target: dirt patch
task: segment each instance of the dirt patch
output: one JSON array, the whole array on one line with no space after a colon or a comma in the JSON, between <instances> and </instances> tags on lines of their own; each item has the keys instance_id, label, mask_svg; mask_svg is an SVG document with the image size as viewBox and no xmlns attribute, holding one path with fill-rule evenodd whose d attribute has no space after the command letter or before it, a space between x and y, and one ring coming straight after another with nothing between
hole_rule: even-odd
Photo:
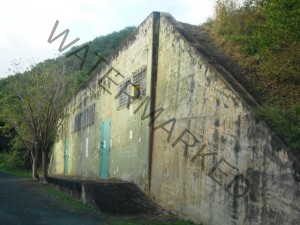
<instances>
[{"instance_id":1,"label":"dirt patch","mask_svg":"<svg viewBox=\"0 0 300 225\"><path fill-rule=\"evenodd\" d=\"M109 183L95 183L85 184L86 189L86 193L90 195L93 198L94 202L101 212L122 215L132 215L151 214L155 214L159 213L163 210L160 208L145 195L135 184L131 183Z\"/></svg>"},{"instance_id":2,"label":"dirt patch","mask_svg":"<svg viewBox=\"0 0 300 225\"><path fill-rule=\"evenodd\" d=\"M126 182L116 179L110 179L104 180L92 178L80 177L68 177L52 176L47 179L49 183L79 200L83 200L97 207L102 213L106 213L116 215L167 215L168 213L149 198L147 196L136 184L130 182Z\"/></svg>"}]
</instances>

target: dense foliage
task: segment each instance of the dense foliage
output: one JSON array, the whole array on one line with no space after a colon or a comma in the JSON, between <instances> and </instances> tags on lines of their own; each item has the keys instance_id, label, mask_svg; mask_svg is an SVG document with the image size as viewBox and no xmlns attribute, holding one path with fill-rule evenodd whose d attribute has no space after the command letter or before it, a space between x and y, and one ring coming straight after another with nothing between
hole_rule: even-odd
<instances>
[{"instance_id":1,"label":"dense foliage","mask_svg":"<svg viewBox=\"0 0 300 225\"><path fill-rule=\"evenodd\" d=\"M91 69L97 62L100 59L94 54L96 53L100 55L106 59L120 44L135 28L133 27L128 27L118 32L114 32L105 36L101 36L96 38L92 41L90 41L79 46L74 47L70 50L66 52L63 56L58 58L57 61L63 60L66 66L66 74L71 75L76 78L76 82L75 89L83 83L89 78L88 73ZM66 58L66 54L67 55L82 47L86 45L90 46L87 53L86 60L81 70L79 65L83 62L74 55ZM85 49L77 54L84 58Z\"/></svg>"},{"instance_id":2,"label":"dense foliage","mask_svg":"<svg viewBox=\"0 0 300 225\"><path fill-rule=\"evenodd\" d=\"M93 65L94 66L98 59L94 54L95 52L106 58L113 51L117 48L120 44L134 29L134 27L128 27L118 32L114 32L108 35L95 38L93 41L74 47L61 56L53 60L45 60L44 62L34 65L31 70L8 77L4 79L0 79L0 146L1 161L0 164L6 166L8 168L28 168L30 165L30 152L25 148L24 141L18 136L15 128L12 128L12 122L15 122L22 130L24 127L24 123L20 124L21 116L25 119L26 115L20 114L25 111L20 109L25 106L19 106L20 98L19 94L32 96L32 98L29 102L34 106L35 102L40 98L34 98L44 93L45 94L41 88L43 82L41 78L46 76L37 75L38 68L43 68L43 74L46 71L50 71L54 72L64 64L64 73L68 83L71 84L73 91L77 91L75 90L90 77L86 75ZM84 45L88 45L89 49L84 66L80 70L80 60L74 56L67 58L65 56ZM27 86L26 93L15 93L23 89L22 83ZM40 90L32 88L38 84L39 82ZM77 54L83 55L85 51L82 51ZM24 136L29 140L33 138ZM50 82L55 81L47 78ZM41 160L41 156L38 157L39 161ZM15 113L20 111L19 115ZM18 89L15 85L19 85ZM40 162L37 163L41 166ZM37 112L40 110L34 110Z\"/></svg>"},{"instance_id":3,"label":"dense foliage","mask_svg":"<svg viewBox=\"0 0 300 225\"><path fill-rule=\"evenodd\" d=\"M300 42L300 1L296 0L245 0L243 4L239 5L238 1L232 0L217 0L215 18L207 22L205 26L211 35L226 53L229 53L238 62L245 73L245 78L253 89L256 95L257 99L263 106L255 111L258 116L266 121L285 141L292 150L300 152Z\"/></svg>"}]
</instances>

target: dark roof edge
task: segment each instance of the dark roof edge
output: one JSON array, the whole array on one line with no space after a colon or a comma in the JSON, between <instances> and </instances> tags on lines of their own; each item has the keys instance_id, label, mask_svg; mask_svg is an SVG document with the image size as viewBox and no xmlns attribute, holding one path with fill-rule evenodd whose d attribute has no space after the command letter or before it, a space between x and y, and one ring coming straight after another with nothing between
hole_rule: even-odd
<instances>
[{"instance_id":1,"label":"dark roof edge","mask_svg":"<svg viewBox=\"0 0 300 225\"><path fill-rule=\"evenodd\" d=\"M181 23L176 20L171 14L167 13L161 13L161 17L166 19L182 37L184 39L204 58L209 65L221 75L220 78L230 87L233 92L237 94L250 108L259 106L259 104L251 94L232 76L230 72L223 67L214 57L213 55L209 54L201 44L183 27Z\"/></svg>"}]
</instances>

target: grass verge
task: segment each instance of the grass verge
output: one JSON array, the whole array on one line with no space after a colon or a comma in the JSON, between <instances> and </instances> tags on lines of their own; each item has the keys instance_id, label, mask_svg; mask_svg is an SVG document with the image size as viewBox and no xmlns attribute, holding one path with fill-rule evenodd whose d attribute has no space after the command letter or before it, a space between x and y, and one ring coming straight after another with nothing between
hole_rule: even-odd
<instances>
[{"instance_id":1,"label":"grass verge","mask_svg":"<svg viewBox=\"0 0 300 225\"><path fill-rule=\"evenodd\" d=\"M59 202L61 204L75 211L83 213L93 213L98 212L96 208L89 204L85 204L82 202L70 196L63 192L58 190L54 187L47 184L47 185L41 183L37 183L39 190L43 193ZM120 217L111 215L107 217L108 223L104 224L113 225L170 225L195 225L195 223L188 221L181 220L173 218L167 218L164 220L160 220L156 218L145 219L141 219L126 217ZM0 163L0 172L3 172L19 177L31 179L31 171L14 170L10 170L4 167Z\"/></svg>"},{"instance_id":2,"label":"grass verge","mask_svg":"<svg viewBox=\"0 0 300 225\"><path fill-rule=\"evenodd\" d=\"M300 104L295 106L289 111L285 111L279 108L268 106L260 107L254 111L256 116L257 117L266 121L277 134L282 138L283 138L292 151L299 154L300 152Z\"/></svg>"},{"instance_id":3,"label":"grass verge","mask_svg":"<svg viewBox=\"0 0 300 225\"><path fill-rule=\"evenodd\" d=\"M65 193L56 189L55 187L48 185L43 184L39 184L39 188L40 190L56 200L67 207L80 212L96 212L96 210L93 206L89 204L85 204L82 202L70 196L69 196Z\"/></svg>"},{"instance_id":4,"label":"grass verge","mask_svg":"<svg viewBox=\"0 0 300 225\"><path fill-rule=\"evenodd\" d=\"M190 221L155 221L134 221L130 219L114 219L116 220L112 220L107 224L114 225L194 225L196 224Z\"/></svg>"},{"instance_id":5,"label":"grass verge","mask_svg":"<svg viewBox=\"0 0 300 225\"><path fill-rule=\"evenodd\" d=\"M63 192L60 191L49 185L38 183L39 190L47 195L52 198L53 198L59 202L67 207L80 212L95 212L96 210L94 207L88 204L84 204L83 202L77 200ZM5 172L5 173L19 177L26 178L31 178L32 174L30 170L14 170L8 169L1 165L0 166L0 172Z\"/></svg>"},{"instance_id":6,"label":"grass verge","mask_svg":"<svg viewBox=\"0 0 300 225\"><path fill-rule=\"evenodd\" d=\"M27 178L31 178L32 174L30 170L22 170L8 169L3 166L0 165L0 172L5 172L5 173L13 175L18 177Z\"/></svg>"}]
</instances>

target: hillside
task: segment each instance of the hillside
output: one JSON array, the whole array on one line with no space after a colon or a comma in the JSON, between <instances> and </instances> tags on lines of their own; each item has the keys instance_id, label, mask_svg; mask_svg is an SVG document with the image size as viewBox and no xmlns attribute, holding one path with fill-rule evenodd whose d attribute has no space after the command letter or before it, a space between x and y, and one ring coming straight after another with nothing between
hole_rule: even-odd
<instances>
[{"instance_id":1,"label":"hillside","mask_svg":"<svg viewBox=\"0 0 300 225\"><path fill-rule=\"evenodd\" d=\"M223 60L225 67L247 90L257 101L261 105L255 110L256 116L266 121L278 135L282 137L290 149L296 152L300 152L300 36L298 31L300 30L300 19L299 15L300 5L300 1L280 0L261 0L255 1L249 0L245 1L242 5L238 5L237 1L231 0L218 1L216 8L216 17L208 21L200 28L194 28L194 33L198 29L205 30L208 39L211 39L214 47L210 43L211 48L218 49L222 54L214 52L214 54L218 60Z\"/></svg>"},{"instance_id":2,"label":"hillside","mask_svg":"<svg viewBox=\"0 0 300 225\"><path fill-rule=\"evenodd\" d=\"M118 47L121 43L136 27L127 27L123 29L123 30L106 35L97 37L93 40L83 44L79 46L76 46L71 49L58 58L54 59L45 60L43 63L46 65L58 66L64 63L65 65L65 75L74 82L74 90L78 89L85 81L89 79L89 76L87 76L88 71L94 66L97 61L97 57L93 56L95 52L106 58L112 52ZM11 94L9 88L14 79L14 76L10 76L6 78L0 79L0 105L1 103L0 112L0 152L4 151L17 150L19 151L21 147L22 148L19 141L12 141L12 139L15 135L13 131L5 123L5 115L3 115L2 110L5 104L10 104L6 101L5 97ZM65 56L70 53L84 45L89 45L89 50L83 67L80 71L80 65L81 61L74 56L67 58ZM79 55L85 53L82 50ZM24 74L19 74L22 76L26 76L25 72Z\"/></svg>"},{"instance_id":3,"label":"hillside","mask_svg":"<svg viewBox=\"0 0 300 225\"><path fill-rule=\"evenodd\" d=\"M66 69L67 75L71 74L77 78L77 85L76 89L82 84L90 77L87 75L90 70L96 63L99 58L95 56L95 52L96 53L106 58L118 47L121 43L136 27L127 27L122 30L118 32L114 32L110 34L103 36L98 37L93 40L83 44L79 46L74 47L63 55L63 56L55 60L59 63L61 60L65 60ZM81 71L80 68L81 60L74 56L67 58L65 56L85 45L89 45L89 50L86 57L86 60ZM79 54L83 58L84 51L83 49Z\"/></svg>"}]
</instances>

